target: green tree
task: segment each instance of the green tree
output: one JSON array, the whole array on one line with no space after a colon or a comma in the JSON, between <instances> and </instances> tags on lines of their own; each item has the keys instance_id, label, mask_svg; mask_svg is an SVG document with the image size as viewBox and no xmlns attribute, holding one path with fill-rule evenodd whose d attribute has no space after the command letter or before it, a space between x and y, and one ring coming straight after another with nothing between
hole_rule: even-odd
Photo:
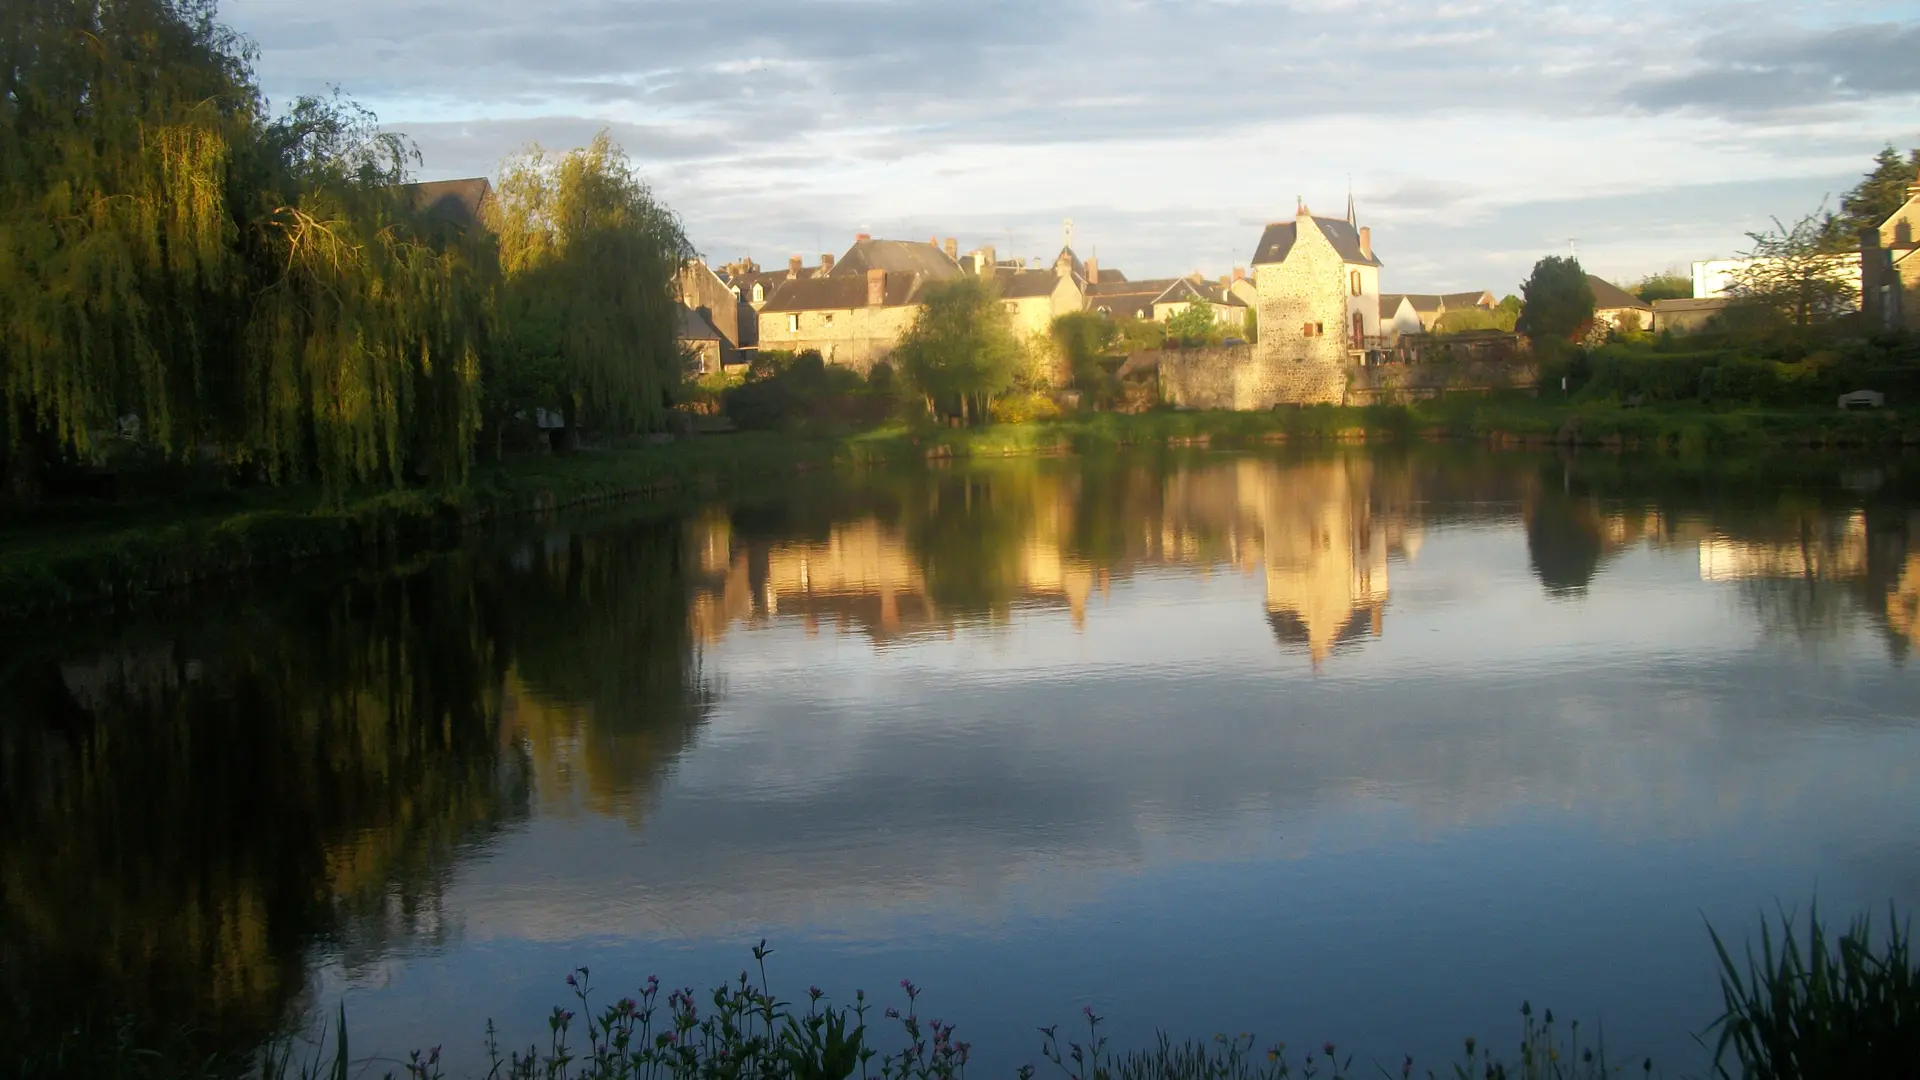
<instances>
[{"instance_id":1,"label":"green tree","mask_svg":"<svg viewBox=\"0 0 1920 1080\"><path fill-rule=\"evenodd\" d=\"M1196 299L1170 317L1166 322L1166 334L1169 339L1178 341L1181 345L1192 345L1209 343L1218 339L1218 326L1210 303Z\"/></svg>"},{"instance_id":2,"label":"green tree","mask_svg":"<svg viewBox=\"0 0 1920 1080\"><path fill-rule=\"evenodd\" d=\"M926 400L930 410L942 402L957 402L964 423L986 418L989 399L1011 386L1022 353L993 283L985 278L969 277L938 284L929 290L917 317L894 351L900 372Z\"/></svg>"},{"instance_id":3,"label":"green tree","mask_svg":"<svg viewBox=\"0 0 1920 1080\"><path fill-rule=\"evenodd\" d=\"M1645 276L1628 291L1643 301L1650 303L1656 300L1690 298L1692 294L1692 279L1673 270Z\"/></svg>"},{"instance_id":4,"label":"green tree","mask_svg":"<svg viewBox=\"0 0 1920 1080\"><path fill-rule=\"evenodd\" d=\"M516 369L543 373L529 382L536 398L523 404L558 408L570 433L582 423L623 431L662 428L671 394L688 372L676 338L676 275L693 252L675 215L655 198L604 130L588 146L555 156L534 145L503 163L497 197L488 203L487 220L497 239L502 276L502 337L494 373L507 377Z\"/></svg>"},{"instance_id":5,"label":"green tree","mask_svg":"<svg viewBox=\"0 0 1920 1080\"><path fill-rule=\"evenodd\" d=\"M1845 314L1857 308L1859 291L1847 275L1844 258L1827 250L1821 217L1817 213L1805 216L1789 227L1774 218L1772 230L1747 234L1753 246L1741 256L1747 261L1732 274L1727 290L1734 306L1745 310L1734 315L1737 320L1743 314L1802 330Z\"/></svg>"},{"instance_id":6,"label":"green tree","mask_svg":"<svg viewBox=\"0 0 1920 1080\"><path fill-rule=\"evenodd\" d=\"M378 476L397 482L410 464L455 479L463 471L474 419L478 345L487 293L484 264L417 228L392 186L404 179L410 148L345 99L302 99L280 120L266 120L244 43L216 22L208 0L45 0L4 6L0 31L8 56L0 68L0 351L10 492L30 496L46 461L98 461L110 436L127 436L171 459L210 445L235 461L260 463L273 480L318 480L331 490Z\"/></svg>"},{"instance_id":7,"label":"green tree","mask_svg":"<svg viewBox=\"0 0 1920 1080\"><path fill-rule=\"evenodd\" d=\"M1523 306L1515 327L1538 349L1551 343L1566 343L1581 333L1593 320L1595 301L1591 286L1577 259L1570 257L1548 256L1537 262L1528 280L1521 285Z\"/></svg>"},{"instance_id":8,"label":"green tree","mask_svg":"<svg viewBox=\"0 0 1920 1080\"><path fill-rule=\"evenodd\" d=\"M1857 251L1858 231L1864 228L1877 228L1906 202L1908 187L1920 172L1920 149L1913 149L1904 159L1890 142L1874 157L1874 168L1863 176L1862 180L1842 196L1838 214L1826 214L1820 225L1821 244L1829 251Z\"/></svg>"}]
</instances>

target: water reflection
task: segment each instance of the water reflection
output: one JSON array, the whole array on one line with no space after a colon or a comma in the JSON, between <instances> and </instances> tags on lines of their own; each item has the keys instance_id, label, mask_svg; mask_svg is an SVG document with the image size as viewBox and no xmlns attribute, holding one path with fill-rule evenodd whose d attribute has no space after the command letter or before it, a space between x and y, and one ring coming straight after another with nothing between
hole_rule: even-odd
<instances>
[{"instance_id":1,"label":"water reflection","mask_svg":"<svg viewBox=\"0 0 1920 1080\"><path fill-rule=\"evenodd\" d=\"M84 1001L199 1024L227 1042L254 1039L303 1009L317 964L352 980L392 957L482 957L473 942L701 939L751 926L874 937L876 913L969 913L1015 964L1024 946L1015 901L1067 923L1125 873L1172 894L1200 868L1408 850L1452 830L1459 844L1557 810L1676 844L1766 820L1776 857L1824 868L1886 856L1883 829L1838 844L1824 830L1835 814L1898 819L1875 802L1910 782L1911 755L1881 752L1811 758L1785 734L1837 715L1867 715L1872 731L1909 729L1887 668L1797 668L1804 650L1846 645L1864 628L1900 661L1920 642L1920 556L1909 552L1916 504L1895 462L1867 486L1817 462L1730 478L1645 463L1421 451L1027 460L875 473L665 518L632 509L556 521L401 569L191 607L142 624L15 644L0 672L0 986L16 1023ZM1173 919L1155 932L1205 958L1213 939L1146 900L1100 918ZM1221 914L1244 927L1291 879L1266 875L1261 896ZM447 1000L462 1006L488 982L468 969ZM1384 920L1411 916L1383 889L1367 908ZM1656 877L1663 869L1616 852L1617 870ZM493 980L547 980L560 960ZM1784 653L1741 652L1756 630Z\"/></svg>"}]
</instances>

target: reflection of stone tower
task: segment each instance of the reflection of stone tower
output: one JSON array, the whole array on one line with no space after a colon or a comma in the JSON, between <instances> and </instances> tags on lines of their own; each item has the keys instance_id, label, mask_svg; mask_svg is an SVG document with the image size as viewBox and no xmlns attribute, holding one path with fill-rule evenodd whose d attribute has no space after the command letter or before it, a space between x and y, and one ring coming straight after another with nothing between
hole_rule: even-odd
<instances>
[{"instance_id":1,"label":"reflection of stone tower","mask_svg":"<svg viewBox=\"0 0 1920 1080\"><path fill-rule=\"evenodd\" d=\"M1340 644L1380 633L1388 591L1388 557L1391 550L1404 550L1409 538L1398 521L1384 522L1374 519L1371 466L1363 461L1338 460L1275 470L1255 462L1242 463L1242 494L1263 535L1268 620L1282 644L1302 647L1317 667Z\"/></svg>"}]
</instances>

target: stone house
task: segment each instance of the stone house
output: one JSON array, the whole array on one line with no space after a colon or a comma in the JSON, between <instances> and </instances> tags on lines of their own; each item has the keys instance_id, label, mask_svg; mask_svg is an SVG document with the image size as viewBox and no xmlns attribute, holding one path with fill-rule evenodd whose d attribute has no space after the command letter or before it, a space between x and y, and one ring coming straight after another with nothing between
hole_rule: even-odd
<instances>
[{"instance_id":1,"label":"stone house","mask_svg":"<svg viewBox=\"0 0 1920 1080\"><path fill-rule=\"evenodd\" d=\"M1425 333L1431 329L1432 323L1424 318L1415 305L1413 296L1406 294L1382 294L1380 298L1380 309L1381 331L1384 336L1396 340L1400 335ZM1437 321L1439 313L1436 309L1432 321Z\"/></svg>"},{"instance_id":2,"label":"stone house","mask_svg":"<svg viewBox=\"0 0 1920 1080\"><path fill-rule=\"evenodd\" d=\"M733 362L738 353L728 346L721 331L717 329L702 311L682 306L677 309L678 317L676 336L682 347L694 358L697 373L701 375L713 374L722 370L725 364Z\"/></svg>"},{"instance_id":3,"label":"stone house","mask_svg":"<svg viewBox=\"0 0 1920 1080\"><path fill-rule=\"evenodd\" d=\"M889 354L914 321L927 285L960 278L964 273L958 261L938 244L874 239L862 233L839 260L824 256L820 272L802 274L796 258L789 278L778 286L758 309L758 348L794 351L817 350L827 362L852 368L864 374Z\"/></svg>"},{"instance_id":4,"label":"stone house","mask_svg":"<svg viewBox=\"0 0 1920 1080\"><path fill-rule=\"evenodd\" d=\"M1621 330L1647 330L1653 319L1653 306L1596 275L1587 274L1587 279L1595 300L1595 320Z\"/></svg>"},{"instance_id":5,"label":"stone house","mask_svg":"<svg viewBox=\"0 0 1920 1080\"><path fill-rule=\"evenodd\" d=\"M1086 310L1094 311L1115 320L1133 319L1152 320L1156 319L1155 302L1177 283L1177 279L1144 279L1140 281L1112 280L1096 269L1098 279L1091 279L1085 290Z\"/></svg>"},{"instance_id":6,"label":"stone house","mask_svg":"<svg viewBox=\"0 0 1920 1080\"><path fill-rule=\"evenodd\" d=\"M1252 264L1258 298L1258 340L1252 354L1267 383L1262 395L1273 402L1340 403L1344 398L1347 364L1364 362L1369 350L1385 343L1380 331L1379 261L1372 251L1370 230L1353 220L1316 217L1301 203L1293 220L1269 224L1257 244Z\"/></svg>"},{"instance_id":7,"label":"stone house","mask_svg":"<svg viewBox=\"0 0 1920 1080\"><path fill-rule=\"evenodd\" d=\"M1698 331L1725 310L1730 302L1726 297L1712 298L1682 298L1651 301L1651 329L1655 332L1667 331L1677 335Z\"/></svg>"},{"instance_id":8,"label":"stone house","mask_svg":"<svg viewBox=\"0 0 1920 1080\"><path fill-rule=\"evenodd\" d=\"M1164 323L1194 303L1203 303L1211 308L1215 323L1231 336L1239 334L1244 326L1249 303L1232 289L1230 280L1213 283L1194 278L1176 279L1152 301L1153 318Z\"/></svg>"},{"instance_id":9,"label":"stone house","mask_svg":"<svg viewBox=\"0 0 1920 1080\"><path fill-rule=\"evenodd\" d=\"M1049 333L1053 319L1061 315L1082 310L1085 298L1082 288L1070 273L1062 273L1057 270L1019 269L1000 267L995 272L995 280L1015 333L1023 338Z\"/></svg>"},{"instance_id":10,"label":"stone house","mask_svg":"<svg viewBox=\"0 0 1920 1080\"><path fill-rule=\"evenodd\" d=\"M742 348L751 345L755 320L753 309L739 299L730 283L724 280L703 261L695 258L683 266L677 282L681 302L686 309L696 313L720 335L724 363L729 365L742 362L739 355Z\"/></svg>"},{"instance_id":11,"label":"stone house","mask_svg":"<svg viewBox=\"0 0 1920 1080\"><path fill-rule=\"evenodd\" d=\"M1871 327L1886 330L1897 329L1920 330L1920 257L1915 256L1920 250L1920 176L1908 186L1906 202L1882 224L1876 234L1869 230L1861 230L1862 308Z\"/></svg>"}]
</instances>

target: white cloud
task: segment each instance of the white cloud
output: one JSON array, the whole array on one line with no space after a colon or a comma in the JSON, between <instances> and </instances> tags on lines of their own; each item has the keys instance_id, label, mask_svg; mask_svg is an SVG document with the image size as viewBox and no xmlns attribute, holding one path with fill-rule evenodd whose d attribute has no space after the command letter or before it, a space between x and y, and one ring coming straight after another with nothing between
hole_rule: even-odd
<instances>
[{"instance_id":1,"label":"white cloud","mask_svg":"<svg viewBox=\"0 0 1920 1080\"><path fill-rule=\"evenodd\" d=\"M1637 2L1570 7L1502 1L1427 7L1406 0L1306 3L884 3L754 0L729 5L600 0L562 5L485 0L459 5L342 0L316 12L266 0L231 0L224 17L261 44L260 76L277 100L337 82L421 143L429 177L481 174L525 140L564 145L610 125L709 254L776 262L792 251L840 250L853 232L956 235L1037 255L1053 249L1061 216L1074 216L1085 244L1137 277L1199 269L1216 274L1245 259L1262 220L1290 210L1294 194L1337 213L1350 175L1386 258L1388 288L1509 287L1538 255L1563 249L1566 236L1605 232L1606 271L1623 277L1731 250L1769 215L1796 216L1846 186L1884 140L1920 141L1911 117L1920 84L1899 60L1920 31L1910 12L1848 11L1817 3L1678 8ZM1753 198L1710 199L1737 187Z\"/></svg>"}]
</instances>

